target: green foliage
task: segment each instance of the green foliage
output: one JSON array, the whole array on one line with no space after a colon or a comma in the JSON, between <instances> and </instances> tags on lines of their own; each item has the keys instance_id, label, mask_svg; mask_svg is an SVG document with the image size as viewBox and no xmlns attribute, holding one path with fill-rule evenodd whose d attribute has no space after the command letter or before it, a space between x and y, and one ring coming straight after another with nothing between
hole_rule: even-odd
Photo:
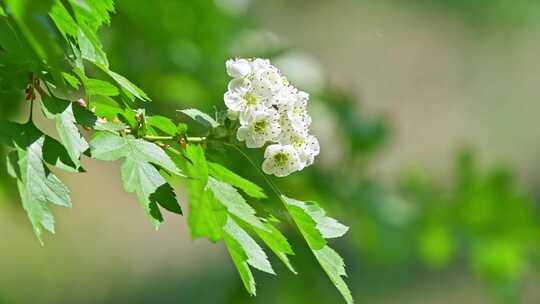
<instances>
[{"instance_id":1,"label":"green foliage","mask_svg":"<svg viewBox=\"0 0 540 304\"><path fill-rule=\"evenodd\" d=\"M262 249L249 234L238 225L231 217L227 217L227 221L223 228L223 235L225 243L237 268L245 287L251 295L255 295L256 293L255 281L251 272L249 265L264 272L275 274L273 269L265 253Z\"/></svg>"},{"instance_id":2,"label":"green foliage","mask_svg":"<svg viewBox=\"0 0 540 304\"><path fill-rule=\"evenodd\" d=\"M248 265L265 272L275 274L265 254L256 242L236 221L247 227L259 237L293 273L296 273L287 256L295 254L287 240L272 224L273 218L261 219L257 216L255 211L232 185L236 185L245 191L253 192L257 195L263 194L260 188L221 166L206 161L202 148L198 145L187 145L185 156L189 159L186 170L191 178L190 183L190 207L189 224L194 237L205 236L214 241L223 238L248 292L254 295L256 291L254 279ZM335 238L344 235L349 228L326 216L324 211L314 203L308 205L282 196L282 198L291 216L299 227L313 252L332 281L344 296L348 303L352 303L352 298L348 289L341 276L345 275L343 263L336 263L338 255L326 245L326 238ZM218 175L221 181L215 179L211 175Z\"/></svg>"},{"instance_id":3,"label":"green foliage","mask_svg":"<svg viewBox=\"0 0 540 304\"><path fill-rule=\"evenodd\" d=\"M182 113L188 116L194 120L204 125L207 125L213 128L219 127L219 123L209 115L197 109L185 109L180 111Z\"/></svg>"},{"instance_id":4,"label":"green foliage","mask_svg":"<svg viewBox=\"0 0 540 304\"><path fill-rule=\"evenodd\" d=\"M171 187L155 166L168 170L171 174L181 175L180 171L170 158L161 148L154 144L140 139L137 139L130 135L122 136L108 132L97 132L91 143L91 153L92 157L100 160L113 161L123 158L124 160L121 170L124 189L128 192L135 192L146 213L152 222L157 228L163 220L158 204L164 206L167 202L176 201L175 195ZM168 209L176 210L181 213L180 207L175 203L168 205Z\"/></svg>"},{"instance_id":5,"label":"green foliage","mask_svg":"<svg viewBox=\"0 0 540 304\"><path fill-rule=\"evenodd\" d=\"M54 160L58 157L56 148L61 148L54 140L40 132L31 122L23 125L10 123L0 125L4 133L0 137L3 143L13 147L14 151L10 152L7 158L8 173L17 180L17 185L23 206L26 211L38 239L42 243L43 228L54 234L54 219L48 204L54 204L66 207L71 207L71 201L67 187L46 167L45 160L54 165L59 163Z\"/></svg>"},{"instance_id":6,"label":"green foliage","mask_svg":"<svg viewBox=\"0 0 540 304\"><path fill-rule=\"evenodd\" d=\"M207 187L210 191L215 199L219 202L226 208L228 213L237 217L248 224L263 230L266 229L263 224L255 214L256 214L255 210L250 206L238 192L237 190L230 185L226 183L215 180L213 177L208 177Z\"/></svg>"},{"instance_id":7,"label":"green foliage","mask_svg":"<svg viewBox=\"0 0 540 304\"><path fill-rule=\"evenodd\" d=\"M342 277L346 275L343 259L331 248L327 244L326 239L341 237L347 232L348 228L335 220L326 216L324 211L315 203L307 203L282 196L283 201L285 202L288 210L318 261L333 283L345 299L347 303L353 303L353 299L350 291Z\"/></svg>"},{"instance_id":8,"label":"green foliage","mask_svg":"<svg viewBox=\"0 0 540 304\"><path fill-rule=\"evenodd\" d=\"M215 141L233 144L230 138L218 133L227 131L226 120L196 109L179 111L201 124L193 125L180 114L181 123L170 117L148 114L138 107L151 96L162 103L144 103L148 113L173 113L180 104L210 109L222 95L224 84L223 62L229 55L229 39L243 26L219 12L212 0L149 2L130 0L119 2L119 13L114 19L121 24L107 30L107 55L99 38L100 26L108 24L114 8L111 1L22 1L10 0L0 5L0 113L4 119L21 107L25 89L30 87L31 98L54 124L61 144L29 124L0 124L0 147L10 151L7 163L35 232L41 242L44 230L55 231L50 204L70 206L69 191L48 169L53 166L72 172L82 171L81 157L88 156L105 160L122 159L122 177L125 190L135 194L155 226L163 221L162 209L181 215L182 211L173 189L174 182L186 176L189 209L188 220L193 238L205 237L215 242L223 240L248 292L255 295L255 280L250 267L271 273L275 272L261 245L266 245L293 273L300 272L299 283L265 284L265 289L274 287L275 301L286 302L282 290L296 289L292 301L324 295L324 288L318 288L319 275L309 254L292 246L305 239L316 259L347 301L351 301L350 293L343 280L345 269L342 258L328 245L327 239L342 236L348 228L324 214L317 204L283 198L288 208L272 206L271 187L263 188L252 182L254 168L240 165L231 170L218 163L234 164L241 156L223 152ZM300 177L288 179L285 185L298 192L297 196L314 197L353 226L348 242L335 244L358 255L363 267L348 267L350 277L371 276L389 268L427 267L439 270L463 261L484 279L502 289L520 285L536 261L539 228L535 203L516 186L508 172L498 169L486 173L478 168L469 156L460 158L454 182L438 185L431 176L413 174L404 178L397 191L391 191L363 175L369 154L382 146L388 132L387 123L358 115L357 101L338 92L323 92L317 97L327 103L351 149L333 169L312 168ZM433 1L474 18L491 12L482 9L486 2L473 3ZM494 15L516 17L516 7L492 5ZM299 228L302 237L282 233L290 217ZM127 78L144 84L146 93ZM125 77L113 71L113 67L129 76ZM93 132L91 144L84 138ZM294 269L290 260L296 251ZM81 126L89 131L80 133ZM129 56L142 53L144 57Z\"/></svg>"},{"instance_id":9,"label":"green foliage","mask_svg":"<svg viewBox=\"0 0 540 304\"><path fill-rule=\"evenodd\" d=\"M240 189L249 196L253 198L260 199L268 198L267 197L263 189L254 183L238 175L220 164L211 162L207 162L210 176L211 175L215 178L221 181L225 181L231 184L231 185Z\"/></svg>"},{"instance_id":10,"label":"green foliage","mask_svg":"<svg viewBox=\"0 0 540 304\"><path fill-rule=\"evenodd\" d=\"M43 98L42 105L43 110L48 118L55 120L56 127L58 134L72 161L78 168L80 165L80 156L90 147L86 141L82 136L79 131L76 124L77 122L74 113L74 104L66 101L51 99L53 98Z\"/></svg>"},{"instance_id":11,"label":"green foliage","mask_svg":"<svg viewBox=\"0 0 540 304\"><path fill-rule=\"evenodd\" d=\"M206 237L212 241L218 241L221 237L221 226L225 221L225 216L224 207L218 205L218 204L211 194L206 188L208 181L208 168L202 147L198 145L187 145L185 155L189 161L186 165L186 171L190 179L188 187L190 211L188 221L193 238Z\"/></svg>"},{"instance_id":12,"label":"green foliage","mask_svg":"<svg viewBox=\"0 0 540 304\"><path fill-rule=\"evenodd\" d=\"M263 218L252 205L258 202L246 202L240 191L255 199L267 199L264 189L217 163L207 161L206 147L210 138L215 141L231 139L229 124L225 118L215 119L209 114L193 108L179 111L200 123L208 137L187 137L188 126L161 115L147 115L145 109L133 109L137 101L151 101L147 94L125 77L113 71L97 34L101 26L110 22L110 13L115 12L112 0L81 1L77 0L54 0L35 3L24 0L8 0L5 10L0 11L2 26L0 45L5 52L1 55L0 86L24 93L32 111L34 104L40 103L44 117L53 121L61 143L42 133L33 123L32 114L29 123L23 125L5 122L0 127L0 141L11 148L7 161L10 175L16 179L23 206L26 210L38 239L42 241L43 229L54 232L54 220L48 204L71 206L68 189L49 170L45 163L73 172L83 171L80 159L85 156L104 161L122 161L121 172L124 190L135 195L156 229L164 221L160 208L182 215L182 210L170 181L187 177L190 209L188 220L193 238L205 237L212 241L224 240L248 293L256 295L255 282L250 267L275 275L266 253L253 237L257 236L295 273L287 256L295 253L286 238L272 223L276 219L269 214ZM343 228L325 216L321 209L312 214L325 227L338 230ZM332 278L334 263L329 263L326 253L320 257L322 266ZM80 126L93 133L89 144L80 131ZM332 279L343 291L342 281ZM14 71L24 71L14 78ZM333 234L344 234L344 230Z\"/></svg>"}]
</instances>

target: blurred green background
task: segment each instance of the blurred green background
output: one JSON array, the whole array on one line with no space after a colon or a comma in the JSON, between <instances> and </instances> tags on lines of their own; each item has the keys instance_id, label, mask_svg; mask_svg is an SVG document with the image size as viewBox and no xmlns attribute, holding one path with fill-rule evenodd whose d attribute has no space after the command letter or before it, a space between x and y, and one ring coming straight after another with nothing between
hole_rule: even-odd
<instances>
[{"instance_id":1,"label":"blurred green background","mask_svg":"<svg viewBox=\"0 0 540 304\"><path fill-rule=\"evenodd\" d=\"M352 228L347 236L334 244L347 261L350 285L358 303L539 303L540 221L539 206L540 190L540 129L537 125L540 109L540 2L531 0L309 0L267 1L245 0L150 1L118 0L111 25L100 33L113 67L143 88L154 100L147 110L177 119L173 111L190 105L209 110L222 107L222 96L226 87L225 60L235 56L270 57L298 87L311 93L312 130L320 138L322 151L314 167L279 181L282 191L318 201L335 217ZM57 234L39 246L3 168L0 172L0 303L340 303L341 299L293 229L287 232L298 255L292 260L301 275L295 276L278 267L279 278L257 273L258 297L248 297L222 245L190 240L185 221L171 216L158 232L154 231L132 196L122 192L117 164L107 164L87 159L83 161L88 173L76 175L58 172L73 192L74 207L70 210L57 209ZM222 159L245 176L257 178L234 154ZM24 114L2 102L0 114L15 118ZM53 128L44 121L39 124L50 133ZM185 204L185 191L176 189Z\"/></svg>"}]
</instances>

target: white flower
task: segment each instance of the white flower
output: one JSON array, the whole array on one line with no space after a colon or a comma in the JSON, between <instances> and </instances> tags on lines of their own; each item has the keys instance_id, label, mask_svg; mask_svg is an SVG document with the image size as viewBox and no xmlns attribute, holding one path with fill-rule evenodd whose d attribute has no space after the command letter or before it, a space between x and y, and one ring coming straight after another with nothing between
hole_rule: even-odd
<instances>
[{"instance_id":1,"label":"white flower","mask_svg":"<svg viewBox=\"0 0 540 304\"><path fill-rule=\"evenodd\" d=\"M230 81L228 85L228 92L237 93L244 93L248 91L251 87L251 82L249 79L245 78L235 78Z\"/></svg>"},{"instance_id":2,"label":"white flower","mask_svg":"<svg viewBox=\"0 0 540 304\"><path fill-rule=\"evenodd\" d=\"M273 174L279 177L283 177L289 175L289 174L299 170L300 166L300 161L297 152L292 145L284 145L274 144L267 147L265 153L265 159L262 165L263 171L267 174Z\"/></svg>"},{"instance_id":3,"label":"white flower","mask_svg":"<svg viewBox=\"0 0 540 304\"><path fill-rule=\"evenodd\" d=\"M279 135L281 130L279 124L279 116L276 110L272 109L254 112L250 120L242 124L237 131L237 139L240 141L245 141L248 148L257 148L261 147L269 141L275 141Z\"/></svg>"},{"instance_id":4,"label":"white flower","mask_svg":"<svg viewBox=\"0 0 540 304\"><path fill-rule=\"evenodd\" d=\"M228 61L228 67L232 70L229 74L242 75L242 77L232 79L229 83L228 90L224 95L224 101L230 112L236 112L242 123L252 120L254 112L259 111L264 111L272 107L274 103L274 98L284 85L284 77L280 74L279 70L271 65L267 60L257 59L251 62L243 59L238 59L234 61ZM250 69L244 68L245 63L250 64ZM244 71L236 73L240 68L236 66L241 66Z\"/></svg>"},{"instance_id":5,"label":"white flower","mask_svg":"<svg viewBox=\"0 0 540 304\"><path fill-rule=\"evenodd\" d=\"M320 153L320 146L318 140L315 136L311 135L306 132L291 132L286 134L280 138L280 143L284 145L290 145L294 147L298 154L300 162L300 166L299 171L306 167L312 165L316 156Z\"/></svg>"},{"instance_id":6,"label":"white flower","mask_svg":"<svg viewBox=\"0 0 540 304\"><path fill-rule=\"evenodd\" d=\"M300 91L296 95L294 99L286 105L286 114L289 121L295 130L307 129L311 123L311 118L307 110L307 104L309 97L307 93Z\"/></svg>"},{"instance_id":7,"label":"white flower","mask_svg":"<svg viewBox=\"0 0 540 304\"><path fill-rule=\"evenodd\" d=\"M226 64L227 72L232 78L228 85L228 89L224 96L224 101L227 107L227 117L231 120L240 120L240 126L237 130L237 140L245 141L247 148L259 148L269 143L274 143L267 147L263 164L264 172L278 176L284 176L313 164L315 157L320 153L320 147L317 138L309 134L311 118L307 110L309 95L291 85L276 67L271 64L269 60L257 58L258 59L240 59L228 60Z\"/></svg>"},{"instance_id":8,"label":"white flower","mask_svg":"<svg viewBox=\"0 0 540 304\"><path fill-rule=\"evenodd\" d=\"M256 58L251 62L251 66L253 70L258 70L270 67L272 66L270 62L270 60L266 59Z\"/></svg>"},{"instance_id":9,"label":"white flower","mask_svg":"<svg viewBox=\"0 0 540 304\"><path fill-rule=\"evenodd\" d=\"M239 78L248 76L251 72L251 65L249 61L245 59L231 59L226 61L226 68L228 75L234 78Z\"/></svg>"},{"instance_id":10,"label":"white flower","mask_svg":"<svg viewBox=\"0 0 540 304\"><path fill-rule=\"evenodd\" d=\"M264 111L271 106L271 101L269 97L260 94L260 92L255 91L248 88L236 91L229 91L225 93L224 98L225 104L229 111L239 113L236 115L240 117L241 122L245 123L253 119L254 113L258 111Z\"/></svg>"},{"instance_id":11,"label":"white flower","mask_svg":"<svg viewBox=\"0 0 540 304\"><path fill-rule=\"evenodd\" d=\"M263 95L267 97L272 97L276 95L285 85L286 81L277 68L271 66L269 67L263 68L255 70L250 80L251 80L254 91L258 92L258 94Z\"/></svg>"},{"instance_id":12,"label":"white flower","mask_svg":"<svg viewBox=\"0 0 540 304\"><path fill-rule=\"evenodd\" d=\"M287 85L282 88L274 97L274 104L284 109L286 109L288 104L293 103L295 102L298 97L297 98L298 91L296 88L291 85Z\"/></svg>"}]
</instances>

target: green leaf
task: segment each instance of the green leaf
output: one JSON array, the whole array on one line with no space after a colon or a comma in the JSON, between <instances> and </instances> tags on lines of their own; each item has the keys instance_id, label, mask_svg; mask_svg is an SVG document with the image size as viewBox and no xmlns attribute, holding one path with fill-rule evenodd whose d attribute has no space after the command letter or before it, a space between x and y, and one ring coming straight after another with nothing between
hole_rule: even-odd
<instances>
[{"instance_id":1,"label":"green leaf","mask_svg":"<svg viewBox=\"0 0 540 304\"><path fill-rule=\"evenodd\" d=\"M72 4L77 16L78 20L86 24L95 32L104 24L110 24L110 13L114 12L114 0L94 0L90 1L80 0L69 0Z\"/></svg>"},{"instance_id":2,"label":"green leaf","mask_svg":"<svg viewBox=\"0 0 540 304\"><path fill-rule=\"evenodd\" d=\"M171 212L181 215L183 214L182 210L177 200L173 188L167 183L161 186L150 196L150 200L158 203L162 207Z\"/></svg>"},{"instance_id":3,"label":"green leaf","mask_svg":"<svg viewBox=\"0 0 540 304\"><path fill-rule=\"evenodd\" d=\"M354 302L350 291L346 283L342 278L347 276L345 269L345 265L343 260L340 255L328 246L325 246L321 249L313 251L316 258L322 267L329 277L332 282L343 296L347 303L352 303Z\"/></svg>"},{"instance_id":4,"label":"green leaf","mask_svg":"<svg viewBox=\"0 0 540 304\"><path fill-rule=\"evenodd\" d=\"M129 97L133 100L132 96L134 96L143 101L150 101L150 99L146 94L146 93L131 82L123 76L119 74L108 69L104 69L104 71L108 73L121 87L124 92Z\"/></svg>"},{"instance_id":5,"label":"green leaf","mask_svg":"<svg viewBox=\"0 0 540 304\"><path fill-rule=\"evenodd\" d=\"M335 220L326 216L324 210L314 202L308 203L292 199L282 195L281 198L290 214L321 266L348 304L353 303L353 299L349 289L342 277L346 275L344 264L342 258L333 250L327 244L325 238L332 238L341 236L349 229Z\"/></svg>"},{"instance_id":6,"label":"green leaf","mask_svg":"<svg viewBox=\"0 0 540 304\"><path fill-rule=\"evenodd\" d=\"M29 138L37 139L38 137L43 135L45 137L42 152L44 161L59 168L72 172L77 172L78 167L74 164L64 146L53 138L45 135L35 127L32 123L22 124L14 123L0 120L0 142L8 146L15 148L27 147L30 143Z\"/></svg>"},{"instance_id":7,"label":"green leaf","mask_svg":"<svg viewBox=\"0 0 540 304\"><path fill-rule=\"evenodd\" d=\"M103 51L102 46L99 40L94 32L84 24L79 24L77 35L77 41L79 42L80 54L82 58L90 61L96 64L104 67L108 67L109 65L106 53Z\"/></svg>"},{"instance_id":8,"label":"green leaf","mask_svg":"<svg viewBox=\"0 0 540 304\"><path fill-rule=\"evenodd\" d=\"M58 168L71 172L79 172L84 171L81 167L76 165L72 160L69 154L64 145L51 137L45 135L45 140L43 146L43 158L47 163L52 165Z\"/></svg>"},{"instance_id":9,"label":"green leaf","mask_svg":"<svg viewBox=\"0 0 540 304\"><path fill-rule=\"evenodd\" d=\"M283 196L283 197L286 202L289 213L300 230L308 244L311 249L316 250L323 248L327 244L321 233L317 228L317 223L305 210L305 204L306 203L287 198Z\"/></svg>"},{"instance_id":10,"label":"green leaf","mask_svg":"<svg viewBox=\"0 0 540 304\"><path fill-rule=\"evenodd\" d=\"M77 127L73 111L73 104L65 101L44 97L42 100L42 107L46 115L50 119L54 119L59 136L74 164L78 167L80 167L80 156L90 147L80 133Z\"/></svg>"},{"instance_id":11,"label":"green leaf","mask_svg":"<svg viewBox=\"0 0 540 304\"><path fill-rule=\"evenodd\" d=\"M78 89L80 85L80 83L78 79L74 76L68 73L62 72L62 75L66 81L67 81L69 85L76 89Z\"/></svg>"},{"instance_id":12,"label":"green leaf","mask_svg":"<svg viewBox=\"0 0 540 304\"><path fill-rule=\"evenodd\" d=\"M254 183L240 176L223 166L217 163L208 162L209 174L215 178L221 181L231 184L231 185L244 191L248 195L254 198L261 199L267 198L266 194L265 194L263 189Z\"/></svg>"},{"instance_id":13,"label":"green leaf","mask_svg":"<svg viewBox=\"0 0 540 304\"><path fill-rule=\"evenodd\" d=\"M89 96L89 108L95 109L95 113L97 116L106 118L112 120L120 114L124 113L124 109L122 109L120 105L113 99L107 96L97 95L99 96Z\"/></svg>"},{"instance_id":14,"label":"green leaf","mask_svg":"<svg viewBox=\"0 0 540 304\"><path fill-rule=\"evenodd\" d=\"M197 109L191 109L177 110L180 112L188 116L194 120L204 125L210 126L212 128L216 128L221 125L213 118L209 115Z\"/></svg>"},{"instance_id":15,"label":"green leaf","mask_svg":"<svg viewBox=\"0 0 540 304\"><path fill-rule=\"evenodd\" d=\"M113 133L118 134L118 132L124 130L128 128L127 124L121 123L113 123L105 121L98 119L95 123L93 127L94 131L107 131Z\"/></svg>"},{"instance_id":16,"label":"green leaf","mask_svg":"<svg viewBox=\"0 0 540 304\"><path fill-rule=\"evenodd\" d=\"M85 84L86 94L90 96L98 95L105 96L117 96L119 93L118 88L115 86L106 81L101 80L97 79L85 79L84 84Z\"/></svg>"},{"instance_id":17,"label":"green leaf","mask_svg":"<svg viewBox=\"0 0 540 304\"><path fill-rule=\"evenodd\" d=\"M43 154L43 148L46 138L43 134L32 125L18 125L20 133L12 140L15 144L15 150L10 153L8 157L8 173L13 177L17 179L17 185L23 206L28 216L33 227L34 232L41 243L43 244L42 236L44 228L54 234L54 219L49 207L50 203L66 207L71 207L71 200L69 196L69 190L56 176L51 173L44 163Z\"/></svg>"},{"instance_id":18,"label":"green leaf","mask_svg":"<svg viewBox=\"0 0 540 304\"><path fill-rule=\"evenodd\" d=\"M235 266L246 289L250 295L255 296L256 294L256 283L248 263L247 262L248 258L245 252L239 242L232 237L225 234L224 237L224 241L227 248Z\"/></svg>"},{"instance_id":19,"label":"green leaf","mask_svg":"<svg viewBox=\"0 0 540 304\"><path fill-rule=\"evenodd\" d=\"M92 157L101 160L112 161L124 158L121 170L124 189L130 193L136 193L139 201L152 222L157 228L163 220L158 204L167 206L168 208L173 209L171 202L176 201L176 197L170 186L154 165L161 167L176 175L181 175L180 171L166 153L158 146L140 139L137 139L130 135L123 137L113 133L105 132L98 132L90 144Z\"/></svg>"},{"instance_id":20,"label":"green leaf","mask_svg":"<svg viewBox=\"0 0 540 304\"><path fill-rule=\"evenodd\" d=\"M207 186L219 203L220 202L226 208L229 213L234 215L249 224L260 229L267 229L256 215L256 211L250 206L238 192L237 190L227 183L221 182L209 176Z\"/></svg>"},{"instance_id":21,"label":"green leaf","mask_svg":"<svg viewBox=\"0 0 540 304\"><path fill-rule=\"evenodd\" d=\"M248 264L255 268L260 270L271 274L275 274L275 273L269 261L267 256L264 251L248 233L244 230L234 221L232 217L228 216L226 223L223 227L223 231L229 236L236 240L240 245L246 254Z\"/></svg>"},{"instance_id":22,"label":"green leaf","mask_svg":"<svg viewBox=\"0 0 540 304\"><path fill-rule=\"evenodd\" d=\"M269 223L265 223L266 230L255 228L253 229L257 234L265 243L276 255L287 267L289 270L295 274L297 273L288 259L287 255L294 255L294 252L291 247L285 236L275 227Z\"/></svg>"},{"instance_id":23,"label":"green leaf","mask_svg":"<svg viewBox=\"0 0 540 304\"><path fill-rule=\"evenodd\" d=\"M27 0L6 0L5 3L14 19L18 27L35 53L40 60L43 69L49 72L54 80L56 85L60 91L65 91L65 83L61 74L62 68L61 64L64 58L64 53L53 33L51 33L50 29L52 25L47 15L53 3L52 0L33 1Z\"/></svg>"},{"instance_id":24,"label":"green leaf","mask_svg":"<svg viewBox=\"0 0 540 304\"><path fill-rule=\"evenodd\" d=\"M0 16L4 17L8 17L7 16L3 8L3 7L0 6Z\"/></svg>"},{"instance_id":25,"label":"green leaf","mask_svg":"<svg viewBox=\"0 0 540 304\"><path fill-rule=\"evenodd\" d=\"M168 135L169 135L173 136L177 134L178 130L178 128L176 124L170 119L166 117L157 115L155 116L149 116L146 121L147 125L160 130Z\"/></svg>"},{"instance_id":26,"label":"green leaf","mask_svg":"<svg viewBox=\"0 0 540 304\"><path fill-rule=\"evenodd\" d=\"M139 201L154 225L158 228L163 219L161 214L158 209L156 203L150 200L150 196L154 194L158 189L160 187L166 183L165 179L160 175L158 170L149 163L136 159L130 158L126 158L121 169L121 174L125 191L129 193L136 193Z\"/></svg>"},{"instance_id":27,"label":"green leaf","mask_svg":"<svg viewBox=\"0 0 540 304\"><path fill-rule=\"evenodd\" d=\"M77 33L78 25L69 13L64 5L59 1L55 1L49 13L49 15L65 39L66 40L68 35L74 38L77 38Z\"/></svg>"},{"instance_id":28,"label":"green leaf","mask_svg":"<svg viewBox=\"0 0 540 304\"><path fill-rule=\"evenodd\" d=\"M176 175L182 175L180 171L170 158L159 146L141 139L138 139L130 135L123 137L116 134L105 132L98 132L92 141L91 144L92 157L102 160L113 161L122 158L130 158L145 162L152 163L161 167Z\"/></svg>"},{"instance_id":29,"label":"green leaf","mask_svg":"<svg viewBox=\"0 0 540 304\"><path fill-rule=\"evenodd\" d=\"M348 231L348 227L340 223L336 220L327 216L324 210L317 204L313 202L309 202L305 203L298 201L292 203L301 208L317 223L316 227L325 239L333 238L337 238L342 236ZM293 201L290 199L291 203Z\"/></svg>"},{"instance_id":30,"label":"green leaf","mask_svg":"<svg viewBox=\"0 0 540 304\"><path fill-rule=\"evenodd\" d=\"M223 228L225 243L229 251L237 269L246 288L250 294L255 295L256 293L255 282L248 265L260 270L274 275L275 273L264 251L248 233L244 230L229 216L226 223Z\"/></svg>"},{"instance_id":31,"label":"green leaf","mask_svg":"<svg viewBox=\"0 0 540 304\"><path fill-rule=\"evenodd\" d=\"M221 238L221 228L224 224L226 215L225 208L218 203L210 192L206 191L208 179L208 168L203 149L200 145L188 144L185 150L185 156L189 160L186 165L186 172L190 178L188 186L189 200L189 211L188 222L191 232L193 238L206 237L210 240L215 242Z\"/></svg>"}]
</instances>

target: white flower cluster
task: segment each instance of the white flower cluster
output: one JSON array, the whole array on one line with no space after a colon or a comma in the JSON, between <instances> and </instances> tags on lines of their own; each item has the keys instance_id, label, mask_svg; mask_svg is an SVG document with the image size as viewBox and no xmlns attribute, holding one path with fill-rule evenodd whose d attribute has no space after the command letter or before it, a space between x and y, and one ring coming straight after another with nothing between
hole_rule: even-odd
<instances>
[{"instance_id":1,"label":"white flower cluster","mask_svg":"<svg viewBox=\"0 0 540 304\"><path fill-rule=\"evenodd\" d=\"M280 177L286 176L295 171L299 171L313 163L320 150L318 139L309 133L311 118L307 112L308 94L292 86L276 67L271 64L268 59L231 59L226 62L227 73L233 78L229 83L228 90L224 95L224 101L228 109L228 117L232 120L239 120L240 126L237 131L237 140L245 141L247 148L259 148L271 143L266 148L262 169L267 174L273 174Z\"/></svg>"}]
</instances>

